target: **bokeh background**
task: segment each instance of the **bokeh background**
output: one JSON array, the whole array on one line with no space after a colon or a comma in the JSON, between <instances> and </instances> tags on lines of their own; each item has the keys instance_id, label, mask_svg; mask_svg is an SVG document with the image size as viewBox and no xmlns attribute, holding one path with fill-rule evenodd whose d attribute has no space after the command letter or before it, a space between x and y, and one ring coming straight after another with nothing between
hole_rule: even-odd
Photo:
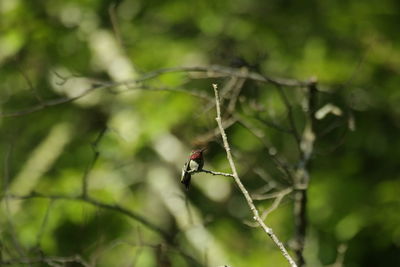
<instances>
[{"instance_id":1,"label":"bokeh background","mask_svg":"<svg viewBox=\"0 0 400 267\"><path fill-rule=\"evenodd\" d=\"M78 255L94 266L194 266L193 260L204 266L288 266L279 251L260 229L249 227L244 223L251 215L242 196L230 178L197 174L190 192L185 192L179 182L180 170L192 148L207 145L206 168L219 171L230 171L219 136L206 137L216 129L214 104L209 100L181 92L187 90L213 97L211 83L226 84L229 78L205 78L179 73L163 75L147 81L148 88L175 88L180 90L135 90L123 85L93 91L75 101L40 109L30 114L11 117L5 115L35 107L46 101L75 97L98 83L117 82L140 78L145 73L167 67L220 65L247 68L267 75L305 80L315 76L319 83L319 107L329 103L342 110L342 117L330 113L321 121L312 161L307 215L309 219L305 255L308 266L326 266L335 263L339 248L346 247L343 266L400 266L400 188L399 171L400 85L399 0L347 1L266 1L246 0L194 1L172 0L79 1L1 0L0 5L0 166L1 171L0 250L2 260ZM236 110L250 120L255 119L270 144L293 166L297 161L295 142L291 136L261 124L264 119L284 126L288 125L285 107L273 86L246 80ZM260 141L236 122L227 131L242 180L251 193L267 186L278 188L285 184ZM120 213L79 201L39 199L18 200L7 198L7 194L27 195L34 191L49 195L77 196L81 193L84 174L87 173L89 195L96 200L120 205L141 215L174 237L171 243L145 225ZM266 220L285 244L289 244L293 234L292 197L288 196ZM299 130L304 126L303 106L304 95L301 88L285 88L291 101ZM273 201L255 202L260 209L267 209ZM80 266L76 261L67 266ZM99 155L92 167L96 151ZM47 266L42 262L31 266ZM95 142L105 128L103 136Z\"/></svg>"}]
</instances>

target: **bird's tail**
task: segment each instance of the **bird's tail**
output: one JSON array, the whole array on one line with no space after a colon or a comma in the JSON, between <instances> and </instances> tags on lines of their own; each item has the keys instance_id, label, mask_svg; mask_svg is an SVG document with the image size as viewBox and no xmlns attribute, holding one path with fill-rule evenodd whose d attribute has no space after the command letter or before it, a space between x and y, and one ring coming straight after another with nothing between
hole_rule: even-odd
<instances>
[{"instance_id":1,"label":"bird's tail","mask_svg":"<svg viewBox=\"0 0 400 267\"><path fill-rule=\"evenodd\" d=\"M188 172L184 172L181 179L181 183L185 185L186 190L188 190L190 186L191 176L192 175Z\"/></svg>"}]
</instances>

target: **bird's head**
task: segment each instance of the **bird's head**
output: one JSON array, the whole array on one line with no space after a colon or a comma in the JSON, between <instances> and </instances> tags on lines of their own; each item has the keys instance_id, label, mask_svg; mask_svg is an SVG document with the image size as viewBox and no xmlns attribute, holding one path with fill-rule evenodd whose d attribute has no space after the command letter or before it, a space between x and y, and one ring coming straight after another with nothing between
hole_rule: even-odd
<instances>
[{"instance_id":1,"label":"bird's head","mask_svg":"<svg viewBox=\"0 0 400 267\"><path fill-rule=\"evenodd\" d=\"M190 159L193 160L199 159L203 157L203 153L206 149L207 148L203 148L201 149L195 150L191 152Z\"/></svg>"}]
</instances>

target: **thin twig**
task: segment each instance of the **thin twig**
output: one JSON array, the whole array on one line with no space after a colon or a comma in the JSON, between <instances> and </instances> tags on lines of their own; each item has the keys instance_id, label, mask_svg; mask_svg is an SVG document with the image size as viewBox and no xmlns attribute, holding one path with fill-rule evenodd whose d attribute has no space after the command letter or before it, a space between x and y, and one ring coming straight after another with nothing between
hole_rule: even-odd
<instances>
[{"instance_id":1,"label":"thin twig","mask_svg":"<svg viewBox=\"0 0 400 267\"><path fill-rule=\"evenodd\" d=\"M225 173L221 172L213 171L203 169L196 172L202 172L214 175L229 177L233 177L232 178L234 177L233 174Z\"/></svg>"},{"instance_id":2,"label":"thin twig","mask_svg":"<svg viewBox=\"0 0 400 267\"><path fill-rule=\"evenodd\" d=\"M18 62L15 63L17 63L16 65L18 70L21 74L27 83L29 87L30 91L31 90L35 97L38 102L41 103L43 100L36 88L34 86L28 75L23 71L21 67L20 67Z\"/></svg>"},{"instance_id":3,"label":"thin twig","mask_svg":"<svg viewBox=\"0 0 400 267\"><path fill-rule=\"evenodd\" d=\"M285 196L289 194L293 191L293 188L287 188L279 192L279 194L278 194L270 207L264 211L263 212L261 216L261 217L264 221L270 213L277 209Z\"/></svg>"},{"instance_id":4,"label":"thin twig","mask_svg":"<svg viewBox=\"0 0 400 267\"><path fill-rule=\"evenodd\" d=\"M263 211L261 217L263 221L265 221L268 215L279 207L284 197L291 193L293 190L292 186L287 188L280 191L268 194L262 195L258 195L260 196L254 195L252 196L253 200L262 200L275 198L271 206L267 209ZM246 224L252 227L256 227L259 225L255 222L245 221L245 225Z\"/></svg>"},{"instance_id":5,"label":"thin twig","mask_svg":"<svg viewBox=\"0 0 400 267\"><path fill-rule=\"evenodd\" d=\"M291 186L280 191L266 194L256 194L252 195L253 200L265 200L270 199L277 198L281 195L286 195L292 192L293 190L293 188Z\"/></svg>"},{"instance_id":6,"label":"thin twig","mask_svg":"<svg viewBox=\"0 0 400 267\"><path fill-rule=\"evenodd\" d=\"M263 144L267 151L267 155L271 158L273 162L276 166L278 170L282 172L284 180L289 183L293 183L293 177L292 172L289 165L280 158L276 153L276 149L267 143L264 138L264 133L258 129L248 123L247 121L240 117L234 116L236 117L239 124L241 125L248 131L253 135Z\"/></svg>"},{"instance_id":7,"label":"thin twig","mask_svg":"<svg viewBox=\"0 0 400 267\"><path fill-rule=\"evenodd\" d=\"M281 85L277 84L276 87L277 88L283 102L286 107L288 114L289 121L291 129L291 131L297 143L300 144L301 138L296 125L294 117L293 110L292 106L284 90Z\"/></svg>"},{"instance_id":8,"label":"thin twig","mask_svg":"<svg viewBox=\"0 0 400 267\"><path fill-rule=\"evenodd\" d=\"M230 95L230 94L236 86L240 78L239 78L235 76L231 76L224 85L220 91L220 97L221 105L223 105L225 100L225 99L229 99ZM212 101L210 101L210 103L203 108L203 112L198 114L197 116L199 116L203 114L201 113L206 113L212 109L215 108L214 97L212 97Z\"/></svg>"},{"instance_id":9,"label":"thin twig","mask_svg":"<svg viewBox=\"0 0 400 267\"><path fill-rule=\"evenodd\" d=\"M54 203L54 200L50 200L50 201L48 204L44 217L39 230L37 234L36 241L36 245L39 249L40 246L40 243L43 235L45 231L50 213L52 207Z\"/></svg>"},{"instance_id":10,"label":"thin twig","mask_svg":"<svg viewBox=\"0 0 400 267\"><path fill-rule=\"evenodd\" d=\"M94 153L93 157L90 163L86 169L82 178L82 194L83 198L87 197L88 195L88 178L90 174L90 173L94 166L99 156L98 145L105 133L107 129L105 126L99 133L97 137L93 143L92 144L93 153Z\"/></svg>"},{"instance_id":11,"label":"thin twig","mask_svg":"<svg viewBox=\"0 0 400 267\"><path fill-rule=\"evenodd\" d=\"M217 85L213 83L213 87L215 95L217 114L216 120L219 126L224 146L230 166L232 171L233 177L240 190L244 196L249 207L253 214L253 218L263 229L266 233L273 241L280 250L282 254L286 259L292 267L297 266L293 259L291 257L283 244L274 233L272 229L266 225L260 216L258 211L254 204L252 199L250 195L245 187L242 183L238 175L234 161L231 153L231 149L229 144L227 138L224 128L222 127L222 123L220 107L220 103Z\"/></svg>"},{"instance_id":12,"label":"thin twig","mask_svg":"<svg viewBox=\"0 0 400 267\"><path fill-rule=\"evenodd\" d=\"M236 107L237 101L238 99L242 89L246 81L246 79L240 78L242 79L238 79L233 89L231 94L229 103L226 111L227 111L228 114L232 114L234 111ZM240 72L241 71L244 74L248 73L248 69L246 68L241 68Z\"/></svg>"},{"instance_id":13,"label":"thin twig","mask_svg":"<svg viewBox=\"0 0 400 267\"><path fill-rule=\"evenodd\" d=\"M285 128L285 127L282 126L277 124L272 121L261 118L259 116L255 115L253 115L254 118L262 123L266 126L272 129L274 129L280 132L288 134L293 134L293 131Z\"/></svg>"},{"instance_id":14,"label":"thin twig","mask_svg":"<svg viewBox=\"0 0 400 267\"><path fill-rule=\"evenodd\" d=\"M219 128L217 127L213 129L212 129L204 134L201 135L196 137L194 141L194 143L203 144L208 143L211 141L215 140L218 135L219 137ZM230 127L236 123L237 121L237 119L235 117L231 117L223 122L224 129L226 129Z\"/></svg>"},{"instance_id":15,"label":"thin twig","mask_svg":"<svg viewBox=\"0 0 400 267\"><path fill-rule=\"evenodd\" d=\"M117 4L115 3L111 3L108 8L108 11L114 34L117 41L121 48L123 46L119 24L116 13Z\"/></svg>"}]
</instances>

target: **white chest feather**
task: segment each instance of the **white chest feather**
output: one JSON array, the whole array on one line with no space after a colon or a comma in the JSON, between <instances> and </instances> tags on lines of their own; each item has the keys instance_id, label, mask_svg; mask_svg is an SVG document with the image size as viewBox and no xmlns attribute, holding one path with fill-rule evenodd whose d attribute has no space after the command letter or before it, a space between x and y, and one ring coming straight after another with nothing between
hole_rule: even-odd
<instances>
[{"instance_id":1,"label":"white chest feather","mask_svg":"<svg viewBox=\"0 0 400 267\"><path fill-rule=\"evenodd\" d=\"M192 160L190 160L189 165L190 170L198 170L199 165L196 161Z\"/></svg>"}]
</instances>

